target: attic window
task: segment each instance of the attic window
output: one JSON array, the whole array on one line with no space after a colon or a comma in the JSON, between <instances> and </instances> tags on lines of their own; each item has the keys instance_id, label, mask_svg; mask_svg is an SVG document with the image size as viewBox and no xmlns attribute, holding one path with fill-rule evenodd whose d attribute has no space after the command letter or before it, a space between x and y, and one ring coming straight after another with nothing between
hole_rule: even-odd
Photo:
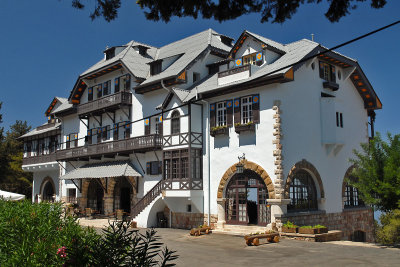
<instances>
[{"instance_id":1,"label":"attic window","mask_svg":"<svg viewBox=\"0 0 400 267\"><path fill-rule=\"evenodd\" d=\"M138 50L140 55L146 55L146 54L148 47L143 46L139 45L141 46L138 46Z\"/></svg>"},{"instance_id":2,"label":"attic window","mask_svg":"<svg viewBox=\"0 0 400 267\"><path fill-rule=\"evenodd\" d=\"M161 73L162 60L161 62L161 60L153 62L152 62L150 66L150 75L155 75Z\"/></svg>"},{"instance_id":3,"label":"attic window","mask_svg":"<svg viewBox=\"0 0 400 267\"><path fill-rule=\"evenodd\" d=\"M200 80L200 74L196 72L193 72L193 83L199 80Z\"/></svg>"},{"instance_id":4,"label":"attic window","mask_svg":"<svg viewBox=\"0 0 400 267\"><path fill-rule=\"evenodd\" d=\"M220 39L221 37L221 42L230 47L232 46L232 41L234 40L226 36L222 36L221 34Z\"/></svg>"}]
</instances>

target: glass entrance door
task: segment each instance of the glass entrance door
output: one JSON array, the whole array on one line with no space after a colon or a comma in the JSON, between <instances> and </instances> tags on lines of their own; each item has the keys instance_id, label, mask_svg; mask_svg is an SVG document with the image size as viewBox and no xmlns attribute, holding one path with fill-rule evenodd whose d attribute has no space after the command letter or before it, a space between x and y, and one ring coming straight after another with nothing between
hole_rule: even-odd
<instances>
[{"instance_id":1,"label":"glass entrance door","mask_svg":"<svg viewBox=\"0 0 400 267\"><path fill-rule=\"evenodd\" d=\"M226 191L226 204L225 208L226 216L226 220L228 224L241 224L246 225L250 224L255 225L266 225L269 221L269 209L267 208L266 201L268 198L268 192L265 184L261 178L255 173L246 169L243 174L237 174L229 181Z\"/></svg>"}]
</instances>

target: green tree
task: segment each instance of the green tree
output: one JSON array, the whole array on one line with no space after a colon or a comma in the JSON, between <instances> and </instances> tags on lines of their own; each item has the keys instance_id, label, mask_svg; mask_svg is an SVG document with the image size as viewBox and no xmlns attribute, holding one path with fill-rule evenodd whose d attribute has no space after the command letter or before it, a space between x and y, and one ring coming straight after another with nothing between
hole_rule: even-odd
<instances>
[{"instance_id":1,"label":"green tree","mask_svg":"<svg viewBox=\"0 0 400 267\"><path fill-rule=\"evenodd\" d=\"M389 132L387 135L388 141L382 140L381 136L378 132L374 139L368 144L361 144L362 151L354 151L355 159L350 160L355 164L353 174L357 179L348 181L352 186L356 187L361 194L361 197L365 203L371 205L377 209L386 212L400 208L400 134L392 136Z\"/></svg>"},{"instance_id":2,"label":"green tree","mask_svg":"<svg viewBox=\"0 0 400 267\"><path fill-rule=\"evenodd\" d=\"M147 19L157 21L161 20L167 23L173 16L182 17L192 17L196 19L200 15L206 19L214 19L220 22L234 19L243 15L254 13L261 13L261 22L267 22L272 19L272 23L282 23L291 18L297 11L300 6L306 3L320 4L323 0L221 0L217 1L203 0L137 0L136 3L143 9L150 10L144 12ZM337 22L343 17L350 14L350 10L357 8L357 3L367 1L365 0L327 0L330 4L328 9L325 14L329 21L333 22ZM90 15L92 20L98 17L102 17L109 22L117 18L119 8L121 7L121 0L95 0L95 5L93 10ZM383 8L387 1L385 0L369 0L371 7L376 9ZM72 7L79 9L84 9L86 0L72 0Z\"/></svg>"}]
</instances>

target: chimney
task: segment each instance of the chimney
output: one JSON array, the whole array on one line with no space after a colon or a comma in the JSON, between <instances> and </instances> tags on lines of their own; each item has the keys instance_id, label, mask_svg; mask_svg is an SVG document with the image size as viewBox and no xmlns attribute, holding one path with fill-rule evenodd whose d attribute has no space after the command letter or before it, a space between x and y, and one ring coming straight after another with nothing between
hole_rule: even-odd
<instances>
[{"instance_id":1,"label":"chimney","mask_svg":"<svg viewBox=\"0 0 400 267\"><path fill-rule=\"evenodd\" d=\"M314 43L314 34L312 32L311 37L311 39Z\"/></svg>"}]
</instances>

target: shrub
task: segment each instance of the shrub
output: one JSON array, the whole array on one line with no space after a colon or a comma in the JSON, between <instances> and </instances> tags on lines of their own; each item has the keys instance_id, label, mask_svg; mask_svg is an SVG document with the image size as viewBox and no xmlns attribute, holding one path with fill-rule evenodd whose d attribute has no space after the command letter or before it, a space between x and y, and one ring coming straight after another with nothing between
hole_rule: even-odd
<instances>
[{"instance_id":1,"label":"shrub","mask_svg":"<svg viewBox=\"0 0 400 267\"><path fill-rule=\"evenodd\" d=\"M308 229L313 229L313 227L311 226L302 226L299 228Z\"/></svg>"},{"instance_id":2,"label":"shrub","mask_svg":"<svg viewBox=\"0 0 400 267\"><path fill-rule=\"evenodd\" d=\"M316 229L321 228L327 228L327 227L319 224L318 225L314 225L313 228L318 228Z\"/></svg>"},{"instance_id":3,"label":"shrub","mask_svg":"<svg viewBox=\"0 0 400 267\"><path fill-rule=\"evenodd\" d=\"M0 266L60 266L65 262L67 255L63 247L69 248L75 242L85 242L92 246L97 242L98 236L93 230L85 230L78 225L75 218L69 216L65 216L61 204L57 203L47 203L33 204L26 200L18 202L0 200Z\"/></svg>"},{"instance_id":4,"label":"shrub","mask_svg":"<svg viewBox=\"0 0 400 267\"><path fill-rule=\"evenodd\" d=\"M289 228L297 228L298 226L293 223L289 221L288 221L282 226Z\"/></svg>"},{"instance_id":5,"label":"shrub","mask_svg":"<svg viewBox=\"0 0 400 267\"><path fill-rule=\"evenodd\" d=\"M390 212L385 213L380 216L381 225L377 226L376 237L378 242L384 244L391 245L400 244L400 209L397 209Z\"/></svg>"}]
</instances>

